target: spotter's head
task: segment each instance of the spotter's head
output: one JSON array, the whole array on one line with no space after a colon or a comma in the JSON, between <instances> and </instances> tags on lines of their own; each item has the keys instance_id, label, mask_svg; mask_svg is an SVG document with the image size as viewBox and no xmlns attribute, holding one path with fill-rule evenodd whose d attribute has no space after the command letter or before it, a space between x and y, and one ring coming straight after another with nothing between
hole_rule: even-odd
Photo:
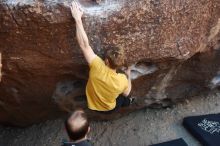
<instances>
[{"instance_id":1,"label":"spotter's head","mask_svg":"<svg viewBox=\"0 0 220 146\"><path fill-rule=\"evenodd\" d=\"M66 121L65 123L65 127L68 135L71 140L76 141L86 137L86 136L90 129L88 119L85 112L82 110L78 110L74 111Z\"/></svg>"}]
</instances>

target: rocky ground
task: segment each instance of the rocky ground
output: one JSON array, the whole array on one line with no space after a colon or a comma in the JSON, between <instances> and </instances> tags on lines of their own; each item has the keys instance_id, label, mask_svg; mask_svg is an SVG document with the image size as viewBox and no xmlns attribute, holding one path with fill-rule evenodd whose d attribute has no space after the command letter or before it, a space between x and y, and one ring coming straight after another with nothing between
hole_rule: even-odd
<instances>
[{"instance_id":1,"label":"rocky ground","mask_svg":"<svg viewBox=\"0 0 220 146\"><path fill-rule=\"evenodd\" d=\"M92 122L91 126L92 130L90 136L95 146L126 146L142 146L165 141L173 139L182 137L187 142L189 146L200 146L200 144L185 130L181 124L183 117L187 116L205 114L212 113L216 113L220 112L220 90L215 90L208 95L204 95L199 97L195 97L177 105L171 108L161 109L144 109L137 112L134 112L124 117L117 120L106 122ZM59 119L57 120L49 121L29 127L24 129L9 127L0 126L0 146L59 146L62 139L66 137L63 125L63 120Z\"/></svg>"}]
</instances>

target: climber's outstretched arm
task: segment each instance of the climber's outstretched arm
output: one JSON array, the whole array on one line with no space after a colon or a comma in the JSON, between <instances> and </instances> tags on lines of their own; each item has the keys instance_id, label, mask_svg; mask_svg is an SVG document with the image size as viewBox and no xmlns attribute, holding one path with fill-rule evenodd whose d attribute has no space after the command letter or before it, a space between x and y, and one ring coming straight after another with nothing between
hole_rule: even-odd
<instances>
[{"instance_id":1,"label":"climber's outstretched arm","mask_svg":"<svg viewBox=\"0 0 220 146\"><path fill-rule=\"evenodd\" d=\"M84 56L88 63L90 64L92 61L96 56L96 55L92 49L89 43L89 41L86 33L84 29L81 17L82 17L83 13L82 9L80 7L77 2L73 1L71 5L71 11L72 15L75 20L76 24L76 34L79 45L80 46L82 51L83 51Z\"/></svg>"}]
</instances>

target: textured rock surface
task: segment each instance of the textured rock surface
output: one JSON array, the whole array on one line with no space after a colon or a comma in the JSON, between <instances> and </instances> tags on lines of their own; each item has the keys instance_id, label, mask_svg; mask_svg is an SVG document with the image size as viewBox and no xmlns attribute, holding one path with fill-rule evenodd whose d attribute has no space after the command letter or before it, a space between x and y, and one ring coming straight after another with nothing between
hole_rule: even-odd
<instances>
[{"instance_id":1,"label":"textured rock surface","mask_svg":"<svg viewBox=\"0 0 220 146\"><path fill-rule=\"evenodd\" d=\"M108 119L115 118L134 110L148 106L160 107L169 105L175 102L202 92L208 90L208 86L212 79L217 76L220 66L220 51L218 50L220 37L220 0L180 0L170 1L166 0L162 1L156 0L108 0L102 1L98 4L93 1L87 0L79 0L82 6L85 11L85 15L83 19L85 28L88 33L91 44L97 54L102 55L107 46L112 43L121 45L126 51L128 62L131 64L136 64L136 68L134 67L133 75L144 75L133 80L133 90L132 95L138 98L137 103L131 107L121 110L117 113L108 116L90 112L90 117L101 119ZM57 116L60 110L70 111L77 107L86 107L86 103L85 98L78 96L83 94L83 91L88 74L88 67L76 42L74 21L71 17L68 6L71 1L57 1L49 0L45 1L3 0L0 4L0 49L3 54L3 70L4 74L0 86L0 122L18 125L25 125L29 124Z\"/></svg>"}]
</instances>

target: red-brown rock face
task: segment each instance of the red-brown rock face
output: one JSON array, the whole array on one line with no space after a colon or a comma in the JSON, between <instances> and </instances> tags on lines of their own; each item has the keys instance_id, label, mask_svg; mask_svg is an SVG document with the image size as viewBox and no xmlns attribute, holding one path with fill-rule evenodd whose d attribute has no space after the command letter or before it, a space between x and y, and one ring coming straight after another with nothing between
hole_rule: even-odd
<instances>
[{"instance_id":1,"label":"red-brown rock face","mask_svg":"<svg viewBox=\"0 0 220 146\"><path fill-rule=\"evenodd\" d=\"M220 80L217 75L220 68L220 51L218 50L220 41L220 0L131 0L104 0L95 2L91 0L78 0L81 4L85 12L83 20L85 28L89 37L91 45L97 54L101 56L109 44L117 44L123 47L127 56L128 63L133 65L133 88L132 95L137 97L137 103L128 108L121 109L120 112L114 113L110 115L102 115L88 110L89 116L98 119L110 119L115 118L134 110L149 106L166 106L174 103L187 97L193 96L207 90L211 82L211 87L217 86ZM84 89L88 73L88 68L76 40L75 33L75 23L70 13L69 7L70 1L41 0L37 1L27 0L4 0L0 2L0 49L3 59L3 77L0 86L0 122L23 126L58 116L60 110L70 111L77 107L82 107L86 108L86 99L79 96L84 94Z\"/></svg>"}]
</instances>

